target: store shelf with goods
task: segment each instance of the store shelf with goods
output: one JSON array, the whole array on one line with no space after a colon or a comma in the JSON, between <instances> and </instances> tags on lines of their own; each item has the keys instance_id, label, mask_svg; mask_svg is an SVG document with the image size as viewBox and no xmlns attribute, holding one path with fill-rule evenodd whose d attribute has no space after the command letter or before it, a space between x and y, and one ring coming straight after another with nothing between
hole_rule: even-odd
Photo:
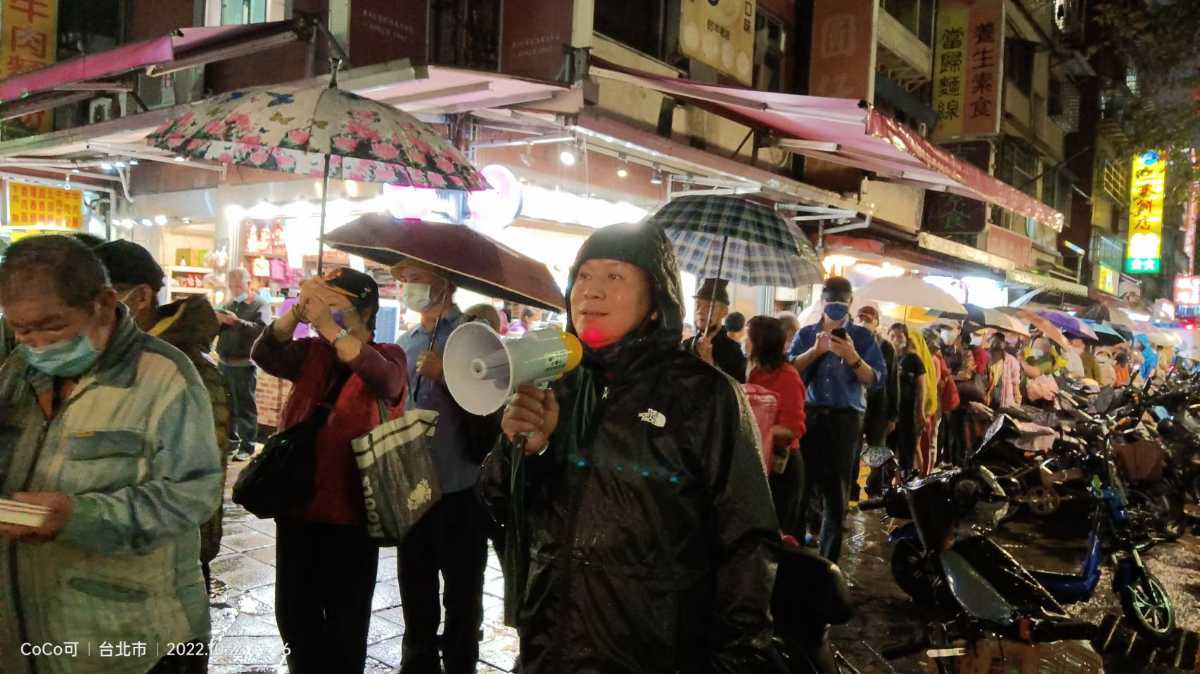
<instances>
[{"instance_id":1,"label":"store shelf with goods","mask_svg":"<svg viewBox=\"0 0 1200 674\"><path fill-rule=\"evenodd\" d=\"M173 294L208 294L210 290L206 288L184 287L172 287L168 290Z\"/></svg>"},{"instance_id":2,"label":"store shelf with goods","mask_svg":"<svg viewBox=\"0 0 1200 674\"><path fill-rule=\"evenodd\" d=\"M213 273L213 269L206 267L198 267L174 265L166 267L166 271L171 274L180 273L207 274Z\"/></svg>"}]
</instances>

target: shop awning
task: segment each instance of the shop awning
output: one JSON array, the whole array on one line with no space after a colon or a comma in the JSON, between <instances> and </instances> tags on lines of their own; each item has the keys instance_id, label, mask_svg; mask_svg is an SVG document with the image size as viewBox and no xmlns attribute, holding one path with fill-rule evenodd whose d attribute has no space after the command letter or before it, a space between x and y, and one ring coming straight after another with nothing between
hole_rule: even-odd
<instances>
[{"instance_id":1,"label":"shop awning","mask_svg":"<svg viewBox=\"0 0 1200 674\"><path fill-rule=\"evenodd\" d=\"M684 100L753 128L766 129L782 137L780 146L802 155L873 172L893 180L914 184L929 190L946 191L993 204L1035 220L1056 231L1061 231L1064 219L1062 214L925 139L920 134L857 100L772 93L707 84L628 70L609 64L591 66L592 75L626 82L655 90L665 95Z\"/></svg>"},{"instance_id":2,"label":"shop awning","mask_svg":"<svg viewBox=\"0 0 1200 674\"><path fill-rule=\"evenodd\" d=\"M103 78L113 77L144 69L151 75L162 74L183 68L241 56L299 39L300 27L294 20L233 26L181 28L168 35L125 45L101 52L82 56L0 80L0 105L5 105L37 95L55 92L77 92L81 89L96 90L95 86L85 88L84 83L94 83Z\"/></svg>"}]
</instances>

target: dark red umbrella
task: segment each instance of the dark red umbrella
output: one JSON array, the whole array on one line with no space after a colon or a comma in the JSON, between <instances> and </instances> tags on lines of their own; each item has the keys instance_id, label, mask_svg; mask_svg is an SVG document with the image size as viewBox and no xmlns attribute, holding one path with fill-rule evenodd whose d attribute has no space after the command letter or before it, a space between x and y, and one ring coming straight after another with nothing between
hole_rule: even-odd
<instances>
[{"instance_id":1,"label":"dark red umbrella","mask_svg":"<svg viewBox=\"0 0 1200 674\"><path fill-rule=\"evenodd\" d=\"M564 311L565 303L562 294L546 266L464 225L431 223L415 219L397 219L385 214L370 214L361 217L325 235L323 240L333 248L390 266L407 259L414 259L440 269L456 286L491 297L554 311Z\"/></svg>"}]
</instances>

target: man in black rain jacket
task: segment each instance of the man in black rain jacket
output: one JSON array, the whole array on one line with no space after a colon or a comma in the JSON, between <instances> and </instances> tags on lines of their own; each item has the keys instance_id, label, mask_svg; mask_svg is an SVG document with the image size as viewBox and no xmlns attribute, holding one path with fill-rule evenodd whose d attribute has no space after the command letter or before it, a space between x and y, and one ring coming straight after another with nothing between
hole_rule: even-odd
<instances>
[{"instance_id":1,"label":"man in black rain jacket","mask_svg":"<svg viewBox=\"0 0 1200 674\"><path fill-rule=\"evenodd\" d=\"M769 607L776 566L769 545L778 539L778 528L746 399L733 380L680 347L683 316L678 268L670 243L658 228L619 224L594 232L579 253L568 290L568 329L584 341L584 365L545 393L528 385L506 410L503 425L507 437L485 462L480 489L497 516L508 523L510 539L525 540L523 568L507 568L510 616L521 634L521 674L600 674L737 673L766 671L771 632ZM519 492L510 492L512 439L526 433Z\"/></svg>"}]
</instances>

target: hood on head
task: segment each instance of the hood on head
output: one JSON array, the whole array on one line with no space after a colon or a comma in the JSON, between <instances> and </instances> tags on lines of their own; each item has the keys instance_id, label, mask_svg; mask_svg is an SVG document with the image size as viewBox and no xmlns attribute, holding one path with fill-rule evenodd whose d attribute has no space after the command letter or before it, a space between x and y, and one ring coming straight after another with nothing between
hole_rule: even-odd
<instances>
[{"instance_id":1,"label":"hood on head","mask_svg":"<svg viewBox=\"0 0 1200 674\"><path fill-rule=\"evenodd\" d=\"M682 339L683 309L681 284L677 261L672 245L661 228L641 223L625 223L598 229L584 242L571 269L566 294L567 330L574 334L575 330L571 318L571 293L578 270L586 262L593 259L613 259L635 265L647 273L652 280L653 310L658 310L659 318L651 334L646 337L655 344L677 346Z\"/></svg>"}]
</instances>

